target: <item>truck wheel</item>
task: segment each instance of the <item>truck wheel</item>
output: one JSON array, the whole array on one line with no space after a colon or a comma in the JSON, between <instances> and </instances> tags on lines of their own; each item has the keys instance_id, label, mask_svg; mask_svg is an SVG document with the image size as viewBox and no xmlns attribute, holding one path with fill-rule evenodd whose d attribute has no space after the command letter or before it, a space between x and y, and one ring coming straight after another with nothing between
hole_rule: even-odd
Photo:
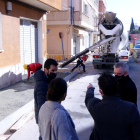
<instances>
[{"instance_id":1,"label":"truck wheel","mask_svg":"<svg viewBox=\"0 0 140 140\"><path fill-rule=\"evenodd\" d=\"M94 69L97 69L98 67L98 65L94 65Z\"/></svg>"},{"instance_id":2,"label":"truck wheel","mask_svg":"<svg viewBox=\"0 0 140 140\"><path fill-rule=\"evenodd\" d=\"M98 68L101 69L102 69L102 65L98 65Z\"/></svg>"},{"instance_id":3,"label":"truck wheel","mask_svg":"<svg viewBox=\"0 0 140 140\"><path fill-rule=\"evenodd\" d=\"M106 65L104 64L102 64L102 68L106 67Z\"/></svg>"}]
</instances>

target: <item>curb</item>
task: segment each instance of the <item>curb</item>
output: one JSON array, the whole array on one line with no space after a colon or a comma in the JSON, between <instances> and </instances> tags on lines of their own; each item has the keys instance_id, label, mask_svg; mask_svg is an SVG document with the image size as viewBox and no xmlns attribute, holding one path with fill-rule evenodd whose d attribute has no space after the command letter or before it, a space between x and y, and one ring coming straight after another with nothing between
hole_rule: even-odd
<instances>
[{"instance_id":1,"label":"curb","mask_svg":"<svg viewBox=\"0 0 140 140\"><path fill-rule=\"evenodd\" d=\"M20 119L20 116L21 118L23 114L33 109L34 107L34 99L32 100L28 103L26 104L22 107L10 115L5 118L4 120L0 121L0 136L2 134L7 130L19 119Z\"/></svg>"},{"instance_id":2,"label":"curb","mask_svg":"<svg viewBox=\"0 0 140 140\"><path fill-rule=\"evenodd\" d=\"M26 104L22 107L10 115L6 117L6 118L1 121L0 122L0 135L1 135L11 127L16 121L20 119L23 115L24 114L27 112L32 110L33 108L34 110L34 99L32 100L28 103ZM74 72L70 74L63 79L67 82L68 82L74 77L78 74L78 71L74 71Z\"/></svg>"},{"instance_id":3,"label":"curb","mask_svg":"<svg viewBox=\"0 0 140 140\"><path fill-rule=\"evenodd\" d=\"M65 81L68 82L78 74L78 71L77 70L73 72L64 78Z\"/></svg>"}]
</instances>

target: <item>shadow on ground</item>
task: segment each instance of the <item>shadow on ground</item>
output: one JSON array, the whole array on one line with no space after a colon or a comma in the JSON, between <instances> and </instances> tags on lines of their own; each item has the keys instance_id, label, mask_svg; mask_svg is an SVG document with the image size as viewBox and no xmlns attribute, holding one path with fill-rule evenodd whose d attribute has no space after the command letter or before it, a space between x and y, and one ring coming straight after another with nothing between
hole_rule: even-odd
<instances>
[{"instance_id":1,"label":"shadow on ground","mask_svg":"<svg viewBox=\"0 0 140 140\"><path fill-rule=\"evenodd\" d=\"M29 81L25 80L27 79L21 81L17 83L7 87L0 90L0 121L17 110L18 109L20 108L29 102L34 98L34 85L35 87L34 77L30 77ZM59 73L59 71L57 77L59 77L63 78L71 73Z\"/></svg>"}]
</instances>

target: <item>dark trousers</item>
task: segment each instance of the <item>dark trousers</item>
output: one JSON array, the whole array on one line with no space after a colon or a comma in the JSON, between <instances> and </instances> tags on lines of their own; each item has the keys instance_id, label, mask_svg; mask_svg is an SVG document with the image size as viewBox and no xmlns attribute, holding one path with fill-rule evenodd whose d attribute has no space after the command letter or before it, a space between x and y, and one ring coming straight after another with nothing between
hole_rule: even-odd
<instances>
[{"instance_id":1,"label":"dark trousers","mask_svg":"<svg viewBox=\"0 0 140 140\"><path fill-rule=\"evenodd\" d=\"M85 72L85 66L82 62L78 61L77 62L77 63L75 67L70 71L72 71L80 65L83 66L83 72Z\"/></svg>"},{"instance_id":2,"label":"dark trousers","mask_svg":"<svg viewBox=\"0 0 140 140\"><path fill-rule=\"evenodd\" d=\"M39 136L39 140L42 140L42 138L43 137Z\"/></svg>"},{"instance_id":3,"label":"dark trousers","mask_svg":"<svg viewBox=\"0 0 140 140\"><path fill-rule=\"evenodd\" d=\"M36 70L36 71L41 70L42 66L43 65L39 66Z\"/></svg>"}]
</instances>

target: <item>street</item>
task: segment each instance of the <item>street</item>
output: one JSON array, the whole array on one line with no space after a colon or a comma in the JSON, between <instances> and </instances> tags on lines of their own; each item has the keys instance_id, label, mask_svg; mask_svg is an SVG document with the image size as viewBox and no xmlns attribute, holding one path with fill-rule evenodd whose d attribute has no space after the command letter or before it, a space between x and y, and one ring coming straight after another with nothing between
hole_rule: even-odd
<instances>
[{"instance_id":1,"label":"street","mask_svg":"<svg viewBox=\"0 0 140 140\"><path fill-rule=\"evenodd\" d=\"M91 83L92 83L95 88L95 95L97 98L101 98L101 94L100 96L97 80L99 74L106 70L111 72L112 74L113 72L113 67L112 69L106 68L108 69L94 69L91 63L87 63L86 66L87 74L79 74L76 76L69 82L68 87L67 95L66 100L61 103L70 114L75 124L76 129L78 136L80 140L88 140L94 125L94 122L86 108L84 101L85 100L85 96L88 84ZM25 125L11 136L9 140L33 140L38 140L39 133L38 132L38 127L35 123L35 120L33 119L29 121ZM140 65L134 61L132 57L130 57L129 66L130 72L130 76L134 81L136 85L138 92L138 100L137 102L139 111L140 113L140 84L139 86L140 77L139 73L140 69Z\"/></svg>"},{"instance_id":2,"label":"street","mask_svg":"<svg viewBox=\"0 0 140 140\"><path fill-rule=\"evenodd\" d=\"M25 79L21 81L6 88L0 90L0 121L14 112L29 102L33 99L34 87L35 84L33 76L32 78L31 76L29 81L27 81L27 75L24 75ZM69 74L70 73L66 73L58 72L58 75L56 76L63 78Z\"/></svg>"},{"instance_id":3,"label":"street","mask_svg":"<svg viewBox=\"0 0 140 140\"><path fill-rule=\"evenodd\" d=\"M135 100L136 104L136 89L135 89L134 98L131 93L131 86L137 88L137 114L140 113L140 29L140 25L139 10L140 0L132 1L93 0L9 0L0 0L0 84L0 140L39 140L39 135L38 124L36 124L35 117L35 108L36 104L44 103L47 92L42 90L47 89L47 85L44 87L46 81L50 81L55 77L63 78L67 83L67 95L64 101L61 103L70 114L74 122L77 133L80 140L89 140L90 135L94 127L94 121L87 109L85 102L85 95L90 82L95 87L94 94L96 98L102 99L105 92L104 88L107 81L100 80L104 87L101 86L99 92L98 82L98 78L104 71L114 75L118 82L120 88L117 88L122 99ZM129 65L129 72L125 71L126 72L121 71L121 68L115 69L115 76L113 65L122 61ZM103 116L107 115L108 119L118 117L108 117L108 113L112 115L110 110L114 109L113 105L106 104L112 109L108 109L109 113L105 111ZM124 85L123 84L126 78L129 79L127 88L127 92L123 90ZM124 112L122 108L128 112L124 105L117 103L120 107L118 111ZM126 115L126 117L119 112L118 114L124 117L124 120L133 120L128 118L133 116L131 115ZM42 76L38 75L37 71L43 69ZM97 116L101 125L99 126L105 126L101 121L100 117ZM110 126L105 118L105 123L107 123L108 129L110 128ZM33 101L36 96L38 101ZM129 77L134 81L135 85L133 83L129 78ZM114 123L112 131L116 125L116 124ZM130 10L133 6L135 10ZM114 99L110 101L114 104ZM118 121L123 122L119 119L115 119ZM124 132L124 129L118 132ZM97 109L102 113L101 109ZM128 136L126 132L125 138ZM116 87L110 88L107 89L113 89ZM123 98L123 93L126 93ZM38 82L34 83L36 79ZM41 91L39 88L42 86ZM94 113L96 116L98 113ZM109 132L110 140L111 136Z\"/></svg>"}]
</instances>

